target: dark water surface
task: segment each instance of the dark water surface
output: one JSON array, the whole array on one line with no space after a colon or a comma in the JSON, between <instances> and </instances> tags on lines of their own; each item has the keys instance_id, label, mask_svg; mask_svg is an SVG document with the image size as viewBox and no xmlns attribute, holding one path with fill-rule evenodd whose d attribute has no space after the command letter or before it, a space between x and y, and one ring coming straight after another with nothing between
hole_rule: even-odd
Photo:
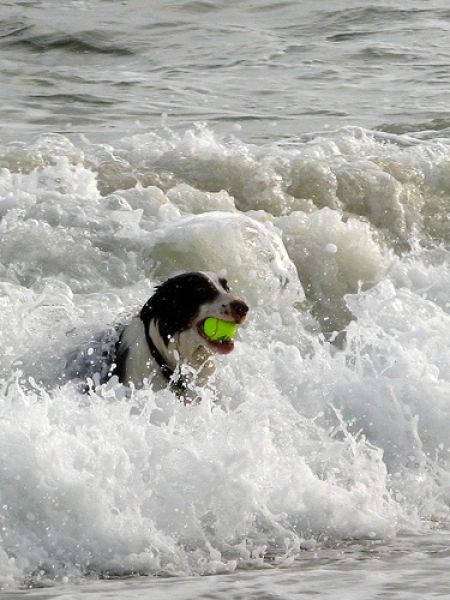
<instances>
[{"instance_id":1,"label":"dark water surface","mask_svg":"<svg viewBox=\"0 0 450 600\"><path fill-rule=\"evenodd\" d=\"M450 8L445 0L370 3L359 0L231 1L212 0L169 2L162 0L6 1L0 6L0 119L2 136L9 139L45 131L80 132L101 138L148 130L161 124L161 115L167 115L170 127L183 127L194 121L207 121L222 131L233 125L243 127L245 139L256 141L278 139L297 133L348 124L399 130L446 128L449 122Z\"/></svg>"}]
</instances>

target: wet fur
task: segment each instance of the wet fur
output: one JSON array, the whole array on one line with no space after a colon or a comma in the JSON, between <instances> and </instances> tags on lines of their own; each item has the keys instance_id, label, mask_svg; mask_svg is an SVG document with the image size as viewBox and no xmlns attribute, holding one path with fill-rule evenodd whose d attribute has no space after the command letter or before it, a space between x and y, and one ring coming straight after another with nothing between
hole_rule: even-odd
<instances>
[{"instance_id":1,"label":"wet fur","mask_svg":"<svg viewBox=\"0 0 450 600\"><path fill-rule=\"evenodd\" d=\"M215 370L213 356L216 352L227 353L233 349L232 343L224 344L208 341L202 332L202 322L208 317L213 316L241 324L245 321L248 310L246 303L230 293L226 280L210 272L192 272L173 277L158 287L156 291L143 307L139 314L125 327L116 346L115 368L113 372L123 384L141 387L146 380L163 385L169 382L173 390L178 391L185 389L192 379L201 386Z\"/></svg>"}]
</instances>

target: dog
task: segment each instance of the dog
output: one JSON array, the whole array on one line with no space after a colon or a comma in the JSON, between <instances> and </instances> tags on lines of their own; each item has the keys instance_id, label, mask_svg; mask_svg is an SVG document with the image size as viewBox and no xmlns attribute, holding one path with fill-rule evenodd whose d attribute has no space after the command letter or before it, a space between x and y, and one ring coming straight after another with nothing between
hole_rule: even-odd
<instances>
[{"instance_id":1,"label":"dog","mask_svg":"<svg viewBox=\"0 0 450 600\"><path fill-rule=\"evenodd\" d=\"M190 384L204 385L215 369L213 358L214 354L228 354L233 350L234 344L233 340L213 341L206 336L203 328L205 320L209 317L214 317L240 325L245 322L249 309L245 302L231 293L227 280L212 272L189 272L172 277L159 286L137 315L124 328L117 342L115 350L115 366L110 371L111 376L116 375L123 384L140 388L146 380L152 383L158 378L161 385L169 385L178 395L182 395Z\"/></svg>"}]
</instances>

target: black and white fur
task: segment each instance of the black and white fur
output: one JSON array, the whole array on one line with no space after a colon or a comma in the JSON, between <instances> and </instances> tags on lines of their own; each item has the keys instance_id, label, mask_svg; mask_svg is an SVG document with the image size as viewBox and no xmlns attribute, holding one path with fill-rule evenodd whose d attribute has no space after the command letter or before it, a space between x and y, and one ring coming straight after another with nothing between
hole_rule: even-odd
<instances>
[{"instance_id":1,"label":"black and white fur","mask_svg":"<svg viewBox=\"0 0 450 600\"><path fill-rule=\"evenodd\" d=\"M246 303L231 293L226 280L211 272L189 272L171 278L161 285L146 303L140 311L123 330L116 346L115 368L113 372L123 384L139 387L147 380L169 383L175 391L182 391L193 377L197 384L203 384L214 370L214 363L212 358L215 353L226 354L232 351L234 346L232 341L221 342L208 340L203 330L203 325L206 318L215 317L239 324L243 324L249 311Z\"/></svg>"}]
</instances>

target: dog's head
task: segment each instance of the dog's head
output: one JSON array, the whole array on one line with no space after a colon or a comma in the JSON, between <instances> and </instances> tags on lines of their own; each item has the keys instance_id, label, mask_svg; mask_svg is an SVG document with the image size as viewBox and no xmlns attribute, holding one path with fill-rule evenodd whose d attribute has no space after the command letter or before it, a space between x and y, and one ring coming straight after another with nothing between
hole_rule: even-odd
<instances>
[{"instance_id":1,"label":"dog's head","mask_svg":"<svg viewBox=\"0 0 450 600\"><path fill-rule=\"evenodd\" d=\"M211 272L190 272L173 277L158 287L154 295L150 298L141 311L141 317L150 338L156 329L166 349L172 340L183 334L184 342L193 350L197 347L202 346L210 352L226 354L233 350L234 344L232 340L222 341L213 341L208 339L204 332L204 322L209 317L214 317L240 325L244 323L249 309L246 303L231 293L226 280Z\"/></svg>"}]
</instances>

